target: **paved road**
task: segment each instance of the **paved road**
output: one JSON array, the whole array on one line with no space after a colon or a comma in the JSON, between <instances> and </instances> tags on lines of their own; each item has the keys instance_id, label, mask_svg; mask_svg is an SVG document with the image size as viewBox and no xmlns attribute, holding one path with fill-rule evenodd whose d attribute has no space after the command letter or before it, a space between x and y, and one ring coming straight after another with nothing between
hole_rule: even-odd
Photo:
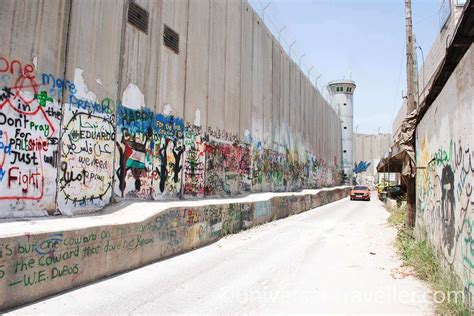
<instances>
[{"instance_id":1,"label":"paved road","mask_svg":"<svg viewBox=\"0 0 474 316\"><path fill-rule=\"evenodd\" d=\"M226 237L209 246L80 288L13 311L12 314L40 313L96 313L105 314L128 313L217 313L304 312L370 312L431 313L432 307L427 299L429 291L426 285L412 277L396 278L400 263L391 245L394 239L395 230L386 226L387 213L377 199L373 197L371 202L357 202L346 199L294 216L264 225L242 233Z\"/></svg>"}]
</instances>

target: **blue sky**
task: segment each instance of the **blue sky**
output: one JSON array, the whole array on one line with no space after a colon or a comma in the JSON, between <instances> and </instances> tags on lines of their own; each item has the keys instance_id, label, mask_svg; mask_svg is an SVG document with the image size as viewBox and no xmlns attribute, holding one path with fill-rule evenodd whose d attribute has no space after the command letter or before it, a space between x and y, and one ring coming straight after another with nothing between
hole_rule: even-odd
<instances>
[{"instance_id":1,"label":"blue sky","mask_svg":"<svg viewBox=\"0 0 474 316\"><path fill-rule=\"evenodd\" d=\"M401 90L406 90L405 59L405 21L404 0L272 0L265 12L265 24L275 33L286 25L281 34L284 48L296 40L292 50L292 57L297 61L301 55L305 54L302 60L302 69L308 69L313 65L312 78L321 75L317 85L321 89L327 82L336 79L351 78L356 81L357 87L354 96L354 129L358 126L358 133L377 133L380 127L380 132L391 132L391 124L402 103ZM426 57L439 31L439 0L412 0L414 27L415 35ZM254 8L261 16L263 8L270 0L248 0ZM422 64L421 54L418 49L418 63Z\"/></svg>"}]
</instances>

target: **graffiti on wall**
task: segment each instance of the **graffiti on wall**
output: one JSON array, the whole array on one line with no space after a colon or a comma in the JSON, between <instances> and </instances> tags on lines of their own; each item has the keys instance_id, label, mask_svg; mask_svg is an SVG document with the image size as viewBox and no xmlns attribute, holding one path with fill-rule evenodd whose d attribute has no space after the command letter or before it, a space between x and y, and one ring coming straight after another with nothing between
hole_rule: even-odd
<instances>
[{"instance_id":1,"label":"graffiti on wall","mask_svg":"<svg viewBox=\"0 0 474 316\"><path fill-rule=\"evenodd\" d=\"M204 171L205 169L205 144L202 136L201 127L187 123L186 126L184 140L185 149L184 166L184 195L187 196L203 197L205 189Z\"/></svg>"},{"instance_id":2,"label":"graffiti on wall","mask_svg":"<svg viewBox=\"0 0 474 316\"><path fill-rule=\"evenodd\" d=\"M120 271L141 265L207 244L229 234L237 233L244 229L310 209L317 205L303 202L313 200L309 197L281 196L275 199L248 203L233 203L226 205L212 205L190 208L174 208L165 210L141 222L122 225L115 225L68 231L59 231L2 239L0 243L0 308L4 308L18 298L25 302L43 295L46 288L54 288L58 292L110 274L110 271ZM323 198L318 200L330 201L346 197L348 190L336 189L331 191L331 198ZM320 191L312 196L328 195L327 191ZM299 207L291 209L287 206L301 203Z\"/></svg>"},{"instance_id":3,"label":"graffiti on wall","mask_svg":"<svg viewBox=\"0 0 474 316\"><path fill-rule=\"evenodd\" d=\"M242 142L236 134L208 126L204 129L188 122L185 127L183 119L168 113L156 113L148 107L130 108L119 100L114 101L108 97L98 100L95 93L86 89L81 69L76 68L74 81L49 73L36 73L33 65L0 57L0 205L9 210L35 210L44 215L46 210L50 215L59 210L63 214L97 210L109 204L112 197L156 200L175 197L232 196L243 192L278 191L294 191L306 188L319 188L336 184L339 172L335 162L326 162L305 150L305 146L291 137L293 145L270 142L265 147L261 140L247 133Z\"/></svg>"},{"instance_id":4,"label":"graffiti on wall","mask_svg":"<svg viewBox=\"0 0 474 316\"><path fill-rule=\"evenodd\" d=\"M51 213L55 211L56 173L58 150L58 139L61 116L60 106L37 82L34 64L25 64L18 60L11 60L0 56L0 207L4 209L42 212L47 211Z\"/></svg>"},{"instance_id":5,"label":"graffiti on wall","mask_svg":"<svg viewBox=\"0 0 474 316\"><path fill-rule=\"evenodd\" d=\"M360 163L354 163L354 167L353 172L357 174L362 173L367 171L371 163L369 162L363 161L358 162Z\"/></svg>"},{"instance_id":6,"label":"graffiti on wall","mask_svg":"<svg viewBox=\"0 0 474 316\"><path fill-rule=\"evenodd\" d=\"M122 197L150 199L159 199L163 196L175 196L180 192L181 182L181 174L183 167L183 155L185 150L184 139L184 125L182 119L169 115L157 114L146 108L135 111L119 104L118 121L118 135L116 145L118 155L116 173L117 179L116 183L117 193Z\"/></svg>"},{"instance_id":7,"label":"graffiti on wall","mask_svg":"<svg viewBox=\"0 0 474 316\"><path fill-rule=\"evenodd\" d=\"M466 292L471 298L474 290L472 281L474 276L473 264L474 258L472 235L472 230L474 223L474 197L472 193L474 182L474 153L466 142L451 140L447 146L431 146L427 137L422 137L417 153L417 216L424 220L424 227L432 241L441 251L448 263L455 266L457 261L463 263L462 278L465 283Z\"/></svg>"},{"instance_id":8,"label":"graffiti on wall","mask_svg":"<svg viewBox=\"0 0 474 316\"><path fill-rule=\"evenodd\" d=\"M61 142L61 157L59 169L59 183L58 206L63 213L69 213L73 208L99 209L108 203L112 193L113 159L115 132L115 116L104 113L83 112L84 110L77 109L73 111L65 111Z\"/></svg>"},{"instance_id":9,"label":"graffiti on wall","mask_svg":"<svg viewBox=\"0 0 474 316\"><path fill-rule=\"evenodd\" d=\"M128 197L137 198L151 198L152 190L152 181L153 177L158 180L158 174L153 169L153 162L151 156L155 149L155 141L153 133L154 117L154 113L148 109L135 110L129 109L123 106L119 106L118 111L118 121L116 143L117 158L116 160L116 188L115 193L124 198Z\"/></svg>"}]
</instances>

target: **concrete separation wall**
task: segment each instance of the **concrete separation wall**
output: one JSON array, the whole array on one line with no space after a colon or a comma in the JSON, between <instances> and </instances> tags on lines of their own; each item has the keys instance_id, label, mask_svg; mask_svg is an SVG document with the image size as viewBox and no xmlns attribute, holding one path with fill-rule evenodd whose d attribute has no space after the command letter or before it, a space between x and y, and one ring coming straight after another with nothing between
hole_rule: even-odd
<instances>
[{"instance_id":1,"label":"concrete separation wall","mask_svg":"<svg viewBox=\"0 0 474 316\"><path fill-rule=\"evenodd\" d=\"M248 197L236 199L159 203L134 203L121 210L108 215L74 218L38 220L33 222L16 222L0 224L0 311L23 304L115 274L139 267L157 260L207 245L226 235L235 233L268 222L306 211L346 197L350 189L346 187L338 187L333 189L307 190L297 193L270 193L254 194ZM136 208L141 208L138 216Z\"/></svg>"},{"instance_id":2,"label":"concrete separation wall","mask_svg":"<svg viewBox=\"0 0 474 316\"><path fill-rule=\"evenodd\" d=\"M379 179L376 168L380 160L384 155L385 153L389 151L391 142L391 134L366 134L354 133L353 143L354 163L353 170L356 181L357 184L366 185L373 187L378 183Z\"/></svg>"},{"instance_id":3,"label":"concrete separation wall","mask_svg":"<svg viewBox=\"0 0 474 316\"><path fill-rule=\"evenodd\" d=\"M341 151L339 117L288 55L245 0L159 0L153 1L97 0L71 1L41 0L2 0L0 15L0 113L0 218L57 215L75 215L94 212L117 200L169 200L209 196L226 197L252 192L291 191L328 187L340 184ZM136 5L148 12L148 19L142 21L148 29L144 32L129 22L128 15ZM176 51L164 45L165 26L176 33Z\"/></svg>"}]
</instances>

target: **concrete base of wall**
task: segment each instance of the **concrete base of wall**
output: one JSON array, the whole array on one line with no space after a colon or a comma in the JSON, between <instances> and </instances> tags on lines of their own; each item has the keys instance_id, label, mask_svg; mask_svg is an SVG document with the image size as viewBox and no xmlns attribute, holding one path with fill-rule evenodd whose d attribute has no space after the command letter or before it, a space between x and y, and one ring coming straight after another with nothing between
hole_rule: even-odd
<instances>
[{"instance_id":1,"label":"concrete base of wall","mask_svg":"<svg viewBox=\"0 0 474 316\"><path fill-rule=\"evenodd\" d=\"M173 255L201 247L228 235L268 222L306 211L346 197L350 191L350 187L338 187L329 189L315 190L307 190L297 193L270 193L254 194L242 198L169 202L165 203L149 202L131 203L112 213L85 217L38 220L26 222L12 222L0 224L0 311L27 303L122 272L136 268Z\"/></svg>"}]
</instances>

